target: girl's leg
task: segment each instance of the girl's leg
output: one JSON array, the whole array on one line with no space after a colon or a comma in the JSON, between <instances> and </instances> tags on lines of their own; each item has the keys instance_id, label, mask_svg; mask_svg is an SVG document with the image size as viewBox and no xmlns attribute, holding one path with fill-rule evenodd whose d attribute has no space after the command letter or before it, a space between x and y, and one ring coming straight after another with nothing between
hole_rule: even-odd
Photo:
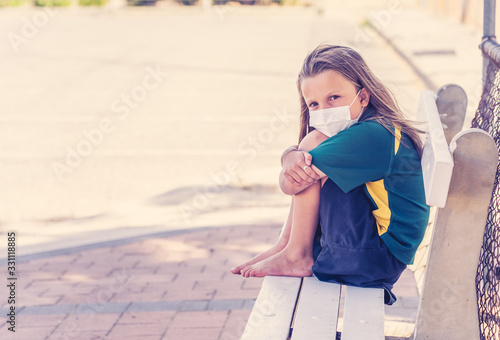
<instances>
[{"instance_id":1,"label":"girl's leg","mask_svg":"<svg viewBox=\"0 0 500 340\"><path fill-rule=\"evenodd\" d=\"M321 183L317 182L298 194L294 196L291 228L288 242L282 250L275 254L257 263L249 265L241 270L242 276L249 277L262 277L267 275L286 276L296 276L301 277L313 275L311 269L314 262L313 255L313 243L319 216L319 202Z\"/></svg>"},{"instance_id":2,"label":"girl's leg","mask_svg":"<svg viewBox=\"0 0 500 340\"><path fill-rule=\"evenodd\" d=\"M263 260L269 257L278 253L285 248L288 242L291 232L295 198L292 196L289 213L287 218L282 229L278 240L271 248L264 252L241 264L236 267L231 269L232 274L241 274L241 270L247 267Z\"/></svg>"},{"instance_id":3,"label":"girl's leg","mask_svg":"<svg viewBox=\"0 0 500 340\"><path fill-rule=\"evenodd\" d=\"M241 274L246 277L255 276L259 277L269 275L294 276L310 276L312 273L311 269L314 262L313 257L313 243L318 223L319 213L319 204L321 183L317 182L300 193L293 196L293 209L291 209L287 223L291 224L287 230L288 241L283 249L276 253L267 253L268 256L259 262L254 261L245 267L238 267ZM328 138L317 130L309 133L301 142L299 146L299 150L309 151Z\"/></svg>"}]
</instances>

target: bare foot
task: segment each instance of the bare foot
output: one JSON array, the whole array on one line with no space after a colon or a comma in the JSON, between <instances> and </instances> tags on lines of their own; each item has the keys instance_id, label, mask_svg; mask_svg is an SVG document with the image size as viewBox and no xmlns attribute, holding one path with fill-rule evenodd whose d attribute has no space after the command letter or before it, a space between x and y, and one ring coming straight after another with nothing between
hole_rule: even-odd
<instances>
[{"instance_id":1,"label":"bare foot","mask_svg":"<svg viewBox=\"0 0 500 340\"><path fill-rule=\"evenodd\" d=\"M284 240L280 239L276 244L266 251L241 264L234 268L231 268L231 272L234 274L241 274L241 271L245 268L268 258L273 255L277 254L278 253L284 249L287 243L287 240Z\"/></svg>"},{"instance_id":2,"label":"bare foot","mask_svg":"<svg viewBox=\"0 0 500 340\"><path fill-rule=\"evenodd\" d=\"M286 249L268 258L253 265L248 266L241 271L242 276L247 277L263 277L268 275L279 276L289 276L302 277L311 276L312 272L311 268L314 263L313 257L309 255L305 256L295 256Z\"/></svg>"}]
</instances>

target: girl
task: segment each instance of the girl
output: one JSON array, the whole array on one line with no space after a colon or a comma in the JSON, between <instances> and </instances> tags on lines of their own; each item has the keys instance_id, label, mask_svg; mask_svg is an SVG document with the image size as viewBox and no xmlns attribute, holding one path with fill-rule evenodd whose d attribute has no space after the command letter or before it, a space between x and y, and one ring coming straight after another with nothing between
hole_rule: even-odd
<instances>
[{"instance_id":1,"label":"girl","mask_svg":"<svg viewBox=\"0 0 500 340\"><path fill-rule=\"evenodd\" d=\"M348 47L320 45L306 57L297 82L302 105L299 149L284 153L280 184L283 192L293 196L289 215L277 243L267 251L233 269L232 272L246 277L272 275L297 276L317 276L320 280L364 287L384 288L386 292L386 304L396 301L391 289L407 265L412 263L417 249L423 238L429 215L429 208L425 203L425 199L420 159L422 147L418 132L403 116L398 106L387 88L375 77L359 54Z\"/></svg>"}]
</instances>

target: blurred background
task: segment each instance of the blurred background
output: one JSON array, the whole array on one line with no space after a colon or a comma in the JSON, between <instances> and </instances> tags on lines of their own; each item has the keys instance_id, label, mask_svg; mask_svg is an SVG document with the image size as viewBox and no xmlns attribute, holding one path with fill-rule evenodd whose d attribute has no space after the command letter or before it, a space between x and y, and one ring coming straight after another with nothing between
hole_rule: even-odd
<instances>
[{"instance_id":1,"label":"blurred background","mask_svg":"<svg viewBox=\"0 0 500 340\"><path fill-rule=\"evenodd\" d=\"M408 0L339 1L335 0L250 0L234 1L214 0L0 0L0 75L0 171L2 198L0 217L0 232L17 231L20 255L158 231L255 223L282 223L290 200L279 191L277 184L282 150L297 142L299 109L296 78L304 56L320 42L348 45L357 49L376 73L393 91L408 114L413 114L417 109L420 90L454 82L464 87L469 97L468 120L472 118L481 94L481 55L477 46L480 42L482 22L482 1ZM466 34L451 37L445 28L458 28ZM423 16L433 22L421 22Z\"/></svg>"}]
</instances>

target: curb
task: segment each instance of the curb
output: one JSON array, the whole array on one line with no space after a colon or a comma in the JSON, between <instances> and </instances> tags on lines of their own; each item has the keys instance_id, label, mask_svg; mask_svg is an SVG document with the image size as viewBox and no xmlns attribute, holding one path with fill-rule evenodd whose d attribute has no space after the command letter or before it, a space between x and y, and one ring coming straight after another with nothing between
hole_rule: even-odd
<instances>
[{"instance_id":1,"label":"curb","mask_svg":"<svg viewBox=\"0 0 500 340\"><path fill-rule=\"evenodd\" d=\"M107 247L119 246L153 238L164 238L197 232L217 229L226 227L205 226L207 227L203 227L190 229L181 229L164 231L138 235L91 243L70 247L49 250L36 252L24 255L17 255L16 260L20 262L27 262L38 259L69 254L76 252L90 250ZM6 264L9 258L0 258L0 265Z\"/></svg>"},{"instance_id":2,"label":"curb","mask_svg":"<svg viewBox=\"0 0 500 340\"><path fill-rule=\"evenodd\" d=\"M393 42L383 31L379 29L374 25L370 19L367 19L367 25L376 32L378 36L382 38L396 53L414 72L424 83L426 87L436 93L439 87L432 81L429 78L412 60L410 56L408 55Z\"/></svg>"}]
</instances>

